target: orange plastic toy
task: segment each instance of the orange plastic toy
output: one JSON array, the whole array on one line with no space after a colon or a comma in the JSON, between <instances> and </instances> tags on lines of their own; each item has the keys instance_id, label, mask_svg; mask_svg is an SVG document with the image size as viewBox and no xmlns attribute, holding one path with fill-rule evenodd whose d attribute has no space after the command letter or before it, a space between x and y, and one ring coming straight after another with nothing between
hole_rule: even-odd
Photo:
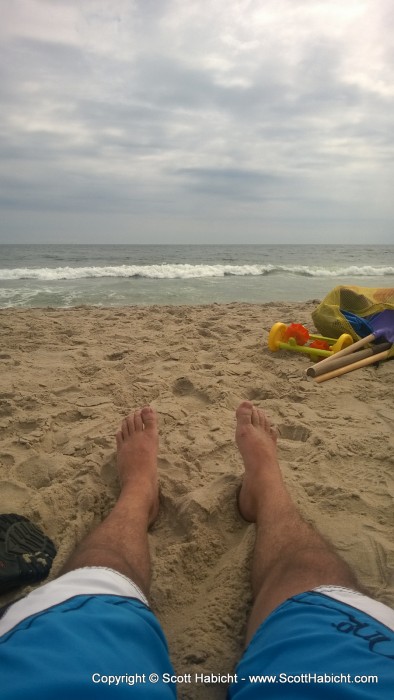
<instances>
[{"instance_id":1,"label":"orange plastic toy","mask_svg":"<svg viewBox=\"0 0 394 700\"><path fill-rule=\"evenodd\" d=\"M302 324L293 323L287 326L286 324L278 322L271 329L268 339L268 346L270 350L274 352L282 349L309 354L312 360L318 360L322 358L330 356L353 343L352 337L348 334L342 334L338 339L330 338L310 333ZM307 343L311 340L313 342Z\"/></svg>"}]
</instances>

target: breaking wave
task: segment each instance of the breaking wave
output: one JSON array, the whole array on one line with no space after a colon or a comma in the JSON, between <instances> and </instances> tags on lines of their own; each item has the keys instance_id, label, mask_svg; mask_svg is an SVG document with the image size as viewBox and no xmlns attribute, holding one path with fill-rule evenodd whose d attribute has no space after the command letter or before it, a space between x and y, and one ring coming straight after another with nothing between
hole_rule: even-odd
<instances>
[{"instance_id":1,"label":"breaking wave","mask_svg":"<svg viewBox=\"0 0 394 700\"><path fill-rule=\"evenodd\" d=\"M250 276L289 275L320 278L353 277L380 277L394 275L394 267L354 266L331 268L304 266L258 265L229 265L217 264L213 265L171 264L164 264L152 265L132 265L88 267L26 268L0 269L0 280L11 280L26 279L48 281L85 279L92 278L137 278L160 279L181 279L214 278L230 276Z\"/></svg>"}]
</instances>

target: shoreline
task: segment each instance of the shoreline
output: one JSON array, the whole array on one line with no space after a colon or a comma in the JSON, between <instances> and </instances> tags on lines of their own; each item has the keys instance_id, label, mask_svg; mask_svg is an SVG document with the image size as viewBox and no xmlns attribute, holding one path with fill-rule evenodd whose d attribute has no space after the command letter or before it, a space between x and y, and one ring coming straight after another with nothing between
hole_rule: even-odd
<instances>
[{"instance_id":1,"label":"shoreline","mask_svg":"<svg viewBox=\"0 0 394 700\"><path fill-rule=\"evenodd\" d=\"M304 323L312 332L311 313L318 301L303 302L240 303L161 306L10 308L0 310L2 334L0 393L0 511L21 513L41 527L58 545L58 554L50 578L54 578L71 549L109 510L118 494L114 435L123 416L135 406L152 403L158 411L160 434L159 468L162 498L160 517L150 533L153 564L152 606L163 624L176 673L231 673L242 648L246 619L250 604L249 569L254 528L241 520L235 506L235 490L242 473L242 463L234 444L234 410L242 399L249 399L266 410L280 429L279 456L287 486L303 515L328 537L373 595L383 602L394 605L394 585L387 572L394 557L392 518L393 493L392 364L365 368L317 386L304 377L310 360L299 353L271 352L267 346L267 335L275 321ZM204 687L207 700L225 698L225 687ZM184 699L199 697L197 688L185 689ZM0 598L2 604L22 594L18 590Z\"/></svg>"}]
</instances>

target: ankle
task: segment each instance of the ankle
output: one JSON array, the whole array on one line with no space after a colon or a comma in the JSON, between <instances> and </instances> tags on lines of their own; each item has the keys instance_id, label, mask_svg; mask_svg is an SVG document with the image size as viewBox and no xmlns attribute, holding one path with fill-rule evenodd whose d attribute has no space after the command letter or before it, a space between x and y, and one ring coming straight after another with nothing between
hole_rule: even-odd
<instances>
[{"instance_id":1,"label":"ankle","mask_svg":"<svg viewBox=\"0 0 394 700\"><path fill-rule=\"evenodd\" d=\"M299 525L302 520L296 508L287 491L284 487L276 489L271 489L268 495L264 494L258 501L256 511L256 526L261 527L265 529L269 527L274 526L277 532L280 532L282 528L287 534L287 539L293 528Z\"/></svg>"}]
</instances>

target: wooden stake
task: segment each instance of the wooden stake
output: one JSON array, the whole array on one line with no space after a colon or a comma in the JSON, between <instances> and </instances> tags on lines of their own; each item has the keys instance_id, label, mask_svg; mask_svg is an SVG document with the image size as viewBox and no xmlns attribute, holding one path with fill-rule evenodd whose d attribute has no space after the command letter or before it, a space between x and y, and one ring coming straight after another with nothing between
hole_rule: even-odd
<instances>
[{"instance_id":1,"label":"wooden stake","mask_svg":"<svg viewBox=\"0 0 394 700\"><path fill-rule=\"evenodd\" d=\"M386 349L386 351L379 353L361 360L357 361L352 364L337 369L332 371L328 371L327 373L317 377L313 380L317 383L320 383L330 379L352 371L357 369L374 363L384 359L387 357L390 351Z\"/></svg>"},{"instance_id":2,"label":"wooden stake","mask_svg":"<svg viewBox=\"0 0 394 700\"><path fill-rule=\"evenodd\" d=\"M335 358L342 357L351 353L363 347L369 343L375 340L375 334L370 334L364 338L348 346L337 353L335 353ZM332 359L333 355L322 360L318 363L322 366L329 363Z\"/></svg>"},{"instance_id":3,"label":"wooden stake","mask_svg":"<svg viewBox=\"0 0 394 700\"><path fill-rule=\"evenodd\" d=\"M330 362L326 364L320 361L306 370L306 377L313 378L329 372L340 367L343 367L370 356L375 355L385 350L390 349L392 343L382 343L372 347L360 350L350 355L344 356L338 358L338 353L336 353L329 358Z\"/></svg>"}]
</instances>

